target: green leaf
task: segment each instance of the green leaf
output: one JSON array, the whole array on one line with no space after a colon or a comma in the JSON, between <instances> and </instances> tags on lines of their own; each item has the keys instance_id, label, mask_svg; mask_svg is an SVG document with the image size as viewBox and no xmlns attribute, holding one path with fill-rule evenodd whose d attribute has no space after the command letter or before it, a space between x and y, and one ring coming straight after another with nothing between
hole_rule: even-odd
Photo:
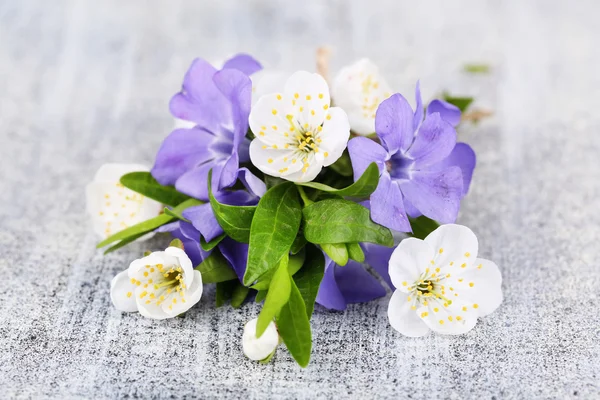
<instances>
[{"instance_id":1,"label":"green leaf","mask_svg":"<svg viewBox=\"0 0 600 400\"><path fill-rule=\"evenodd\" d=\"M224 257L219 253L215 251L198 265L195 269L199 270L202 276L202 281L204 284L209 283L217 283L237 279L237 276L235 272Z\"/></svg>"},{"instance_id":2,"label":"green leaf","mask_svg":"<svg viewBox=\"0 0 600 400\"><path fill-rule=\"evenodd\" d=\"M378 185L379 179L379 170L376 163L371 163L359 179L351 185L343 189L338 189L316 182L297 183L297 185L305 186L340 196L345 196L359 198L367 198L374 192Z\"/></svg>"},{"instance_id":3,"label":"green leaf","mask_svg":"<svg viewBox=\"0 0 600 400\"><path fill-rule=\"evenodd\" d=\"M233 291L231 301L231 306L236 309L240 307L241 307L248 294L250 289L247 287L243 285L238 281L237 280L237 284Z\"/></svg>"},{"instance_id":4,"label":"green leaf","mask_svg":"<svg viewBox=\"0 0 600 400\"><path fill-rule=\"evenodd\" d=\"M313 312L315 300L324 274L325 264L325 260L322 252L313 245L307 247L307 251L306 260L303 266L293 278L298 289L304 301L307 315L309 320Z\"/></svg>"},{"instance_id":5,"label":"green leaf","mask_svg":"<svg viewBox=\"0 0 600 400\"><path fill-rule=\"evenodd\" d=\"M237 279L221 282L216 282L216 308L223 306L226 302L232 298L233 292L239 283Z\"/></svg>"},{"instance_id":6,"label":"green leaf","mask_svg":"<svg viewBox=\"0 0 600 400\"><path fill-rule=\"evenodd\" d=\"M266 297L265 302L258 318L256 329L256 336L260 337L264 332L270 323L280 311L286 302L287 303L290 296L291 284L291 280L288 268L288 257L284 256L281 260L280 264L272 278L270 287Z\"/></svg>"},{"instance_id":7,"label":"green leaf","mask_svg":"<svg viewBox=\"0 0 600 400\"><path fill-rule=\"evenodd\" d=\"M274 177L269 175L264 175L264 179L267 189L269 189L279 184L284 183L287 181L283 179L278 177Z\"/></svg>"},{"instance_id":8,"label":"green leaf","mask_svg":"<svg viewBox=\"0 0 600 400\"><path fill-rule=\"evenodd\" d=\"M333 244L323 243L322 242L321 247L326 254L337 264L340 266L344 266L348 263L349 255L346 244L342 243Z\"/></svg>"},{"instance_id":9,"label":"green leaf","mask_svg":"<svg viewBox=\"0 0 600 400\"><path fill-rule=\"evenodd\" d=\"M208 180L209 200L217 221L226 234L238 242L247 243L249 242L251 224L257 207L255 206L235 206L219 203L213 195L211 186L212 170L208 173Z\"/></svg>"},{"instance_id":10,"label":"green leaf","mask_svg":"<svg viewBox=\"0 0 600 400\"><path fill-rule=\"evenodd\" d=\"M461 112L465 112L470 105L474 100L474 98L472 97L465 97L451 96L449 93L445 92L443 94L443 99L447 102L454 105L459 108Z\"/></svg>"},{"instance_id":11,"label":"green leaf","mask_svg":"<svg viewBox=\"0 0 600 400\"><path fill-rule=\"evenodd\" d=\"M215 247L226 237L225 233L222 234L216 237L209 242L206 242L204 238L200 235L200 244L203 250L206 251L210 251Z\"/></svg>"},{"instance_id":12,"label":"green leaf","mask_svg":"<svg viewBox=\"0 0 600 400\"><path fill-rule=\"evenodd\" d=\"M410 218L410 223L413 231L410 235L417 238L421 239L425 239L428 235L441 225L435 221L424 216L421 216L417 218Z\"/></svg>"},{"instance_id":13,"label":"green leaf","mask_svg":"<svg viewBox=\"0 0 600 400\"><path fill-rule=\"evenodd\" d=\"M255 300L256 303L259 303L265 299L268 292L268 290L259 290L256 295Z\"/></svg>"},{"instance_id":14,"label":"green leaf","mask_svg":"<svg viewBox=\"0 0 600 400\"><path fill-rule=\"evenodd\" d=\"M490 65L486 64L473 63L469 63L464 65L463 68L465 72L473 74L485 74L489 73L491 69Z\"/></svg>"},{"instance_id":15,"label":"green leaf","mask_svg":"<svg viewBox=\"0 0 600 400\"><path fill-rule=\"evenodd\" d=\"M362 249L358 243L347 243L346 246L348 250L348 254L350 259L354 260L360 263L364 263L365 257L364 253Z\"/></svg>"},{"instance_id":16,"label":"green leaf","mask_svg":"<svg viewBox=\"0 0 600 400\"><path fill-rule=\"evenodd\" d=\"M95 246L100 248L120 240L123 240L132 236L150 232L163 225L172 221L175 217L168 215L162 214L155 217L132 226L116 233L110 236ZM174 208L174 212L180 212L189 207L204 204L200 201L195 199L188 199Z\"/></svg>"},{"instance_id":17,"label":"green leaf","mask_svg":"<svg viewBox=\"0 0 600 400\"><path fill-rule=\"evenodd\" d=\"M304 252L291 256L289 256L288 269L290 276L293 276L302 266L304 262L305 258ZM257 283L250 287L251 289L260 290L264 290L268 289L273 275L277 269L271 269L261 277Z\"/></svg>"},{"instance_id":18,"label":"green leaf","mask_svg":"<svg viewBox=\"0 0 600 400\"><path fill-rule=\"evenodd\" d=\"M120 180L121 184L128 188L149 198L157 201L163 204L171 206L176 206L185 201L190 199L190 197L177 191L173 186L165 186L158 183L152 176L150 172L133 172L122 176Z\"/></svg>"},{"instance_id":19,"label":"green leaf","mask_svg":"<svg viewBox=\"0 0 600 400\"><path fill-rule=\"evenodd\" d=\"M269 189L260 200L252 220L250 236L250 242L247 266L244 278L244 284L249 285L269 270L276 267L282 257L288 253L295 239L300 226L302 212L297 190L294 184L289 181Z\"/></svg>"},{"instance_id":20,"label":"green leaf","mask_svg":"<svg viewBox=\"0 0 600 400\"><path fill-rule=\"evenodd\" d=\"M329 167L334 171L343 176L353 176L353 171L350 157L347 148L340 158L334 163Z\"/></svg>"},{"instance_id":21,"label":"green leaf","mask_svg":"<svg viewBox=\"0 0 600 400\"><path fill-rule=\"evenodd\" d=\"M371 221L368 209L352 201L337 199L328 199L313 204L303 209L304 224L304 235L309 242L318 244L331 243L370 242L390 247L394 244L392 235L390 230Z\"/></svg>"},{"instance_id":22,"label":"green leaf","mask_svg":"<svg viewBox=\"0 0 600 400\"><path fill-rule=\"evenodd\" d=\"M290 250L291 254L296 254L305 246L307 242L303 234L304 233L299 232L296 237L294 241Z\"/></svg>"},{"instance_id":23,"label":"green leaf","mask_svg":"<svg viewBox=\"0 0 600 400\"><path fill-rule=\"evenodd\" d=\"M184 246L182 241L181 240L176 238L177 239L174 239L170 242L169 247L174 247L178 248L182 250L184 250Z\"/></svg>"},{"instance_id":24,"label":"green leaf","mask_svg":"<svg viewBox=\"0 0 600 400\"><path fill-rule=\"evenodd\" d=\"M186 218L182 216L182 213L174 210L175 209L170 209L166 207L164 209L164 214L167 215L171 216L177 219L187 222L189 222Z\"/></svg>"},{"instance_id":25,"label":"green leaf","mask_svg":"<svg viewBox=\"0 0 600 400\"><path fill-rule=\"evenodd\" d=\"M303 298L299 290L294 281L291 281L291 290L288 302L282 308L277 319L277 326L280 335L286 345L292 356L301 367L306 367L309 363L312 344L312 338L310 324Z\"/></svg>"},{"instance_id":26,"label":"green leaf","mask_svg":"<svg viewBox=\"0 0 600 400\"><path fill-rule=\"evenodd\" d=\"M116 244L104 251L104 255L108 254L121 248L143 236L148 233L144 232L143 232L136 235L132 236L129 237L120 241Z\"/></svg>"}]
</instances>

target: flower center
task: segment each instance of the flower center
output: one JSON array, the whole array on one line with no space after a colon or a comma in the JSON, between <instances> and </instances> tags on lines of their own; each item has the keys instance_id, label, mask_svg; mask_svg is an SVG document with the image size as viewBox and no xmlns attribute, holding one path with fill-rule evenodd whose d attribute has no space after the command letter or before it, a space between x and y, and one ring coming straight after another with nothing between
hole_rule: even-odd
<instances>
[{"instance_id":1,"label":"flower center","mask_svg":"<svg viewBox=\"0 0 600 400\"><path fill-rule=\"evenodd\" d=\"M145 299L145 304L149 304L153 303L157 306L161 305L165 302L169 303L170 310L178 301L185 302L185 290L187 288L184 282L183 271L182 266L174 265L165 267L161 264L155 265L146 265L143 274L145 279L139 280L132 278L131 283L135 286L140 286L145 290L141 290L138 295L140 299ZM130 296L134 293L130 292L126 295ZM179 294L179 299L176 295Z\"/></svg>"},{"instance_id":2,"label":"flower center","mask_svg":"<svg viewBox=\"0 0 600 400\"><path fill-rule=\"evenodd\" d=\"M399 153L398 154L393 155L390 160L386 161L386 168L392 178L397 179L410 179L410 172L415 161Z\"/></svg>"}]
</instances>

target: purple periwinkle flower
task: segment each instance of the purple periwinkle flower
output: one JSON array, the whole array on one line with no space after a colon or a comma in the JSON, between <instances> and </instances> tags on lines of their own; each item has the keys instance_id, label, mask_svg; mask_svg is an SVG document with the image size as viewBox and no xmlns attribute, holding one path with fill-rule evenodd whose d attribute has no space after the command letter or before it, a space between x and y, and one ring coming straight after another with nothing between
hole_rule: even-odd
<instances>
[{"instance_id":1,"label":"purple periwinkle flower","mask_svg":"<svg viewBox=\"0 0 600 400\"><path fill-rule=\"evenodd\" d=\"M246 186L252 186L259 191L265 189L263 183L245 168L239 168L240 163L249 162L248 146L249 142L245 137L248 130L248 118L250 110L252 85L249 75L261 69L260 64L249 55L238 55L225 63L223 69L219 71L202 59L195 59L185 76L181 92L172 97L170 104L171 113L176 117L197 124L191 129L176 129L164 140L158 152L152 174L158 182L164 185L175 185L176 189L183 193L202 200L208 200L207 180L209 170L213 169L212 184L214 192L232 186L239 177Z\"/></svg>"},{"instance_id":2,"label":"purple periwinkle flower","mask_svg":"<svg viewBox=\"0 0 600 400\"><path fill-rule=\"evenodd\" d=\"M381 173L378 187L371 196L369 204L372 218L375 222L397 231L410 232L411 228L408 218L422 215L442 223L451 223L455 221L458 213L461 199L468 190L476 160L473 150L466 143L456 143L456 132L454 127L460 120L460 111L456 107L440 100L434 100L429 105L424 119L423 107L418 83L416 89L416 112L412 109L407 100L400 94L395 94L381 103L376 112L375 129L381 144L364 137L358 137L351 140L348 147L352 162L355 180L359 178L371 162L376 162Z\"/></svg>"}]
</instances>

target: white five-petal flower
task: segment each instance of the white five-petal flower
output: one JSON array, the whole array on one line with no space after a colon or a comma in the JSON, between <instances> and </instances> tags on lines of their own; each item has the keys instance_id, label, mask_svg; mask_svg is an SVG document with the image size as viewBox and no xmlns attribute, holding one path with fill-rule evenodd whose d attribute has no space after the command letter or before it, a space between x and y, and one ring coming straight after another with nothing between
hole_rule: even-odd
<instances>
[{"instance_id":1,"label":"white five-petal flower","mask_svg":"<svg viewBox=\"0 0 600 400\"><path fill-rule=\"evenodd\" d=\"M175 247L169 247L164 251L154 252L147 256L132 262L128 268L114 277L111 283L111 299L115 308L121 311L130 312L138 311L145 317L156 319L162 319L171 318L185 312L199 301L203 291L202 278L200 272L193 269L192 262L182 249Z\"/></svg>"},{"instance_id":2,"label":"white five-petal flower","mask_svg":"<svg viewBox=\"0 0 600 400\"><path fill-rule=\"evenodd\" d=\"M330 165L340 157L347 145L349 137L349 123L346 113L339 107L330 107L330 97L327 83L320 75L298 70L286 81L284 93L274 93L261 97L251 111L249 118L250 126L256 137L250 145L250 156L252 163L264 173L295 182L310 182L318 175L322 168Z\"/></svg>"},{"instance_id":3,"label":"white five-petal flower","mask_svg":"<svg viewBox=\"0 0 600 400\"><path fill-rule=\"evenodd\" d=\"M375 132L375 114L379 104L391 95L392 91L379 71L378 67L368 59L361 59L353 64L345 67L340 71L334 80L332 88L332 94L335 104L343 109L347 112L352 131L360 135L368 135Z\"/></svg>"},{"instance_id":4,"label":"white five-petal flower","mask_svg":"<svg viewBox=\"0 0 600 400\"><path fill-rule=\"evenodd\" d=\"M134 164L104 164L97 172L93 181L86 188L87 211L91 218L93 229L101 238L105 238L123 229L159 215L163 209L163 205L126 188L120 182L120 177L130 172L143 171L150 171L145 166ZM153 235L146 235L141 239L147 239Z\"/></svg>"},{"instance_id":5,"label":"white five-petal flower","mask_svg":"<svg viewBox=\"0 0 600 400\"><path fill-rule=\"evenodd\" d=\"M431 330L439 333L452 335L466 333L474 327L478 317L488 315L500 305L503 299L501 288L501 273L494 262L477 258L478 240L470 229L462 225L448 224L439 227L424 239L409 238L402 241L392 254L389 264L389 271L392 282L397 289L393 294L388 307L388 317L393 328L406 336L415 337L423 336Z\"/></svg>"},{"instance_id":6,"label":"white five-petal flower","mask_svg":"<svg viewBox=\"0 0 600 400\"><path fill-rule=\"evenodd\" d=\"M270 322L263 334L258 339L256 336L256 327L258 318L255 318L246 323L242 339L243 352L249 359L257 361L267 358L270 354L274 352L279 343L279 336L274 322Z\"/></svg>"}]
</instances>

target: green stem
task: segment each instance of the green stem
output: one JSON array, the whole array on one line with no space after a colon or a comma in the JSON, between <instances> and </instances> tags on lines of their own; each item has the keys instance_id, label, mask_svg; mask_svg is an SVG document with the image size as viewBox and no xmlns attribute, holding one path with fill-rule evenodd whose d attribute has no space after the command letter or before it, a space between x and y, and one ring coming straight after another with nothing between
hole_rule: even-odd
<instances>
[{"instance_id":1,"label":"green stem","mask_svg":"<svg viewBox=\"0 0 600 400\"><path fill-rule=\"evenodd\" d=\"M313 201L309 199L304 190L302 186L296 185L298 186L296 186L303 201L305 206L308 206L314 203Z\"/></svg>"}]
</instances>

